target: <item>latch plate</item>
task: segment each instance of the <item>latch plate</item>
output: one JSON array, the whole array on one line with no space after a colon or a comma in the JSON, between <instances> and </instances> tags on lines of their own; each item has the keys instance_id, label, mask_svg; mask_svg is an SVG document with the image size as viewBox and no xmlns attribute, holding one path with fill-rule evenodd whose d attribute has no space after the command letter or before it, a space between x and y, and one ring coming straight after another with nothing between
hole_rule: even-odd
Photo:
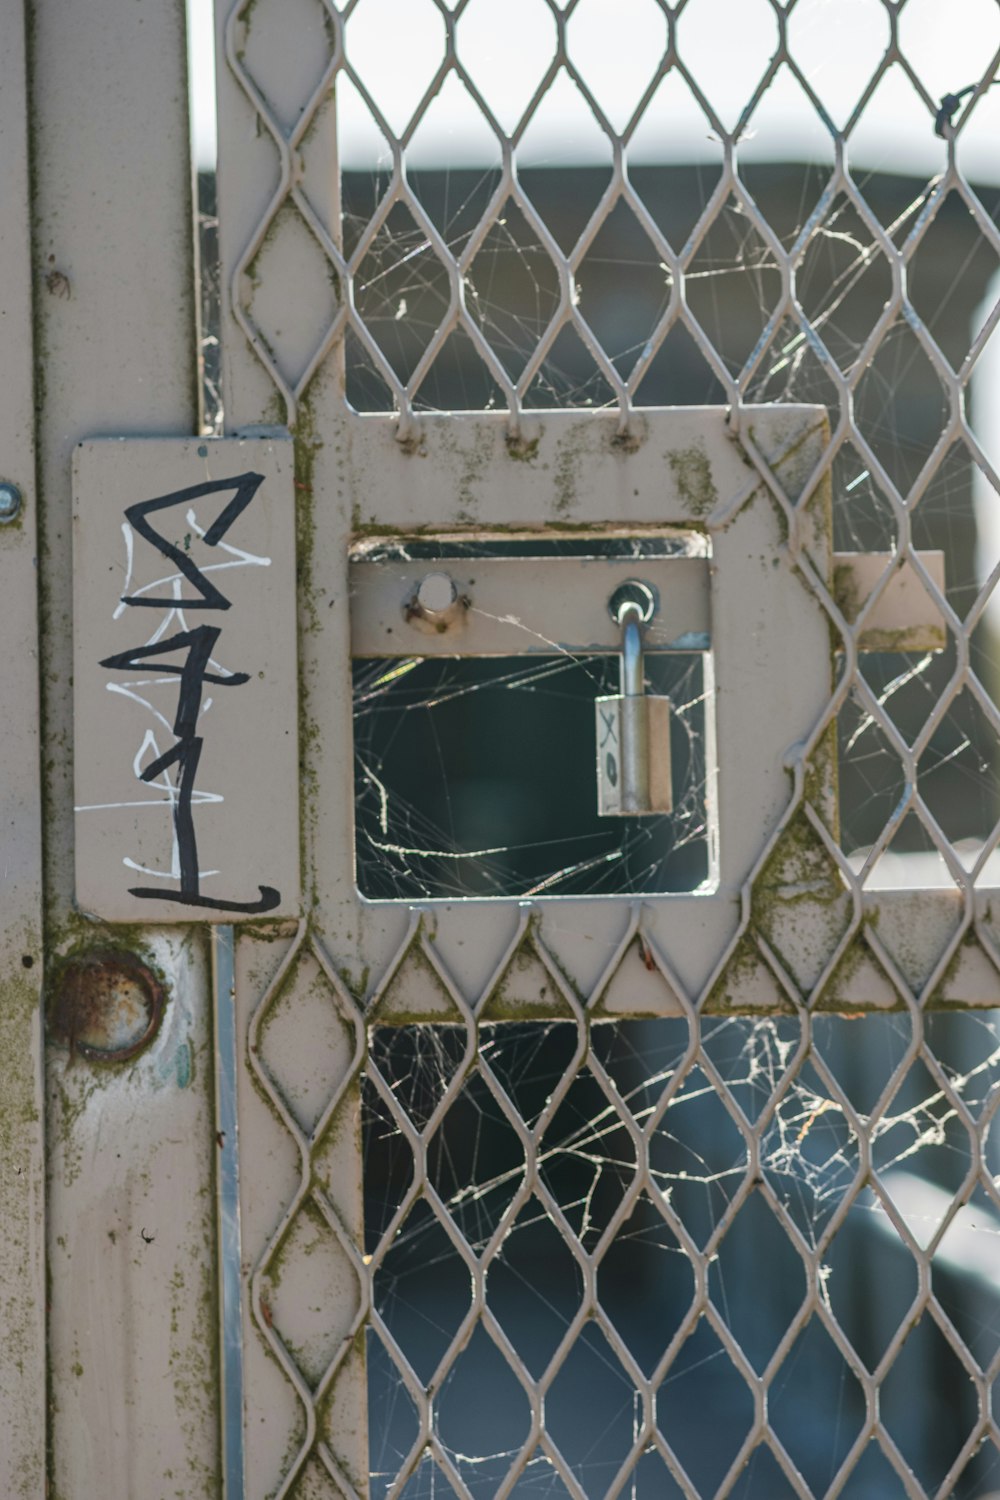
<instances>
[{"instance_id":1,"label":"latch plate","mask_svg":"<svg viewBox=\"0 0 1000 1500\"><path fill-rule=\"evenodd\" d=\"M503 656L568 650L582 652L619 651L621 631L608 614L607 599L613 590L637 572L636 559L594 556L490 557L449 556L443 552L434 562L383 560L356 555L350 566L352 653L355 657L414 655ZM710 630L710 561L706 555L643 557L640 574L657 588L661 602L650 646L658 650L708 650ZM457 594L469 604L452 627L438 631L423 629L407 609L426 575L444 573L453 580Z\"/></svg>"}]
</instances>

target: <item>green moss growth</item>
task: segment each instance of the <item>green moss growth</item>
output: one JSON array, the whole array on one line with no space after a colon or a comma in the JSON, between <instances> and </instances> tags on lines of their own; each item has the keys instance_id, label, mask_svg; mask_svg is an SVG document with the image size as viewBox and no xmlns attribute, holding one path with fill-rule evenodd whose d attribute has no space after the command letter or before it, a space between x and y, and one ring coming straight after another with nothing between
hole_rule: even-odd
<instances>
[{"instance_id":1,"label":"green moss growth","mask_svg":"<svg viewBox=\"0 0 1000 1500\"><path fill-rule=\"evenodd\" d=\"M794 1014L795 1009L790 1000L781 993L779 1000L758 1004L747 1003L747 995L755 978L761 971L762 961L750 934L745 934L739 941L731 958L707 996L703 1009L706 1014L747 1014L751 1015Z\"/></svg>"},{"instance_id":2,"label":"green moss growth","mask_svg":"<svg viewBox=\"0 0 1000 1500\"><path fill-rule=\"evenodd\" d=\"M712 476L710 460L702 446L692 446L688 448L667 452L667 461L683 501L690 512L696 519L704 519L718 504L718 494Z\"/></svg>"},{"instance_id":3,"label":"green moss growth","mask_svg":"<svg viewBox=\"0 0 1000 1500\"><path fill-rule=\"evenodd\" d=\"M530 440L526 440L522 435L514 435L508 434L506 441L506 450L509 457L515 461L530 463L534 462L538 455L540 438L537 436Z\"/></svg>"}]
</instances>

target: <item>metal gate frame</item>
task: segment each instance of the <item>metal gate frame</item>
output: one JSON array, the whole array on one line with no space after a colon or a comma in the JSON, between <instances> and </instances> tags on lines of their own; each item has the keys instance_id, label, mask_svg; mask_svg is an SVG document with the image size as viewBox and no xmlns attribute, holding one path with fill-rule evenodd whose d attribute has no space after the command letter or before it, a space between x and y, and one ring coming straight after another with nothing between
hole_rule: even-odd
<instances>
[{"instance_id":1,"label":"metal gate frame","mask_svg":"<svg viewBox=\"0 0 1000 1500\"><path fill-rule=\"evenodd\" d=\"M7 398L0 409L0 478L16 482L24 506L18 521L0 529L0 588L6 609L3 696L23 709L16 725L6 720L2 765L5 864L0 911L0 1029L13 1062L0 1098L3 1336L0 1346L0 1481L11 1494L157 1494L168 1482L184 1494L217 1493L220 1475L215 1204L216 1154L208 944L200 928L121 934L153 951L172 981L195 1071L184 1078L164 1071L165 1053L123 1073L86 1073L53 1053L46 1110L42 1104L40 995L43 879L40 806L46 803L45 948L48 957L107 933L74 910L70 827L70 458L84 436L193 433L197 422L195 326L190 194L183 7L121 0L39 0L7 7L0 21L5 80L0 101L4 218L0 226L0 313L6 332ZM313 537L315 493L334 493L352 455L336 329L330 330L302 378L298 412L289 407L246 314L240 285L280 204L296 187L300 138L313 126L312 151L327 164L328 215L337 218L336 140L324 99L332 71L315 80L308 57L298 57L306 109L290 137L277 130L239 57L233 33L246 3L218 8L223 258L229 291L225 331L228 430L297 420L304 558ZM380 916L362 928L354 895L344 883L311 929L287 930L280 964L264 938L240 941L236 958L236 1002L241 1034L251 1040L301 954L316 965L356 1040L329 1109L356 1118L363 1024L339 963L365 957L374 935L385 965L381 994L412 950L434 968L434 949L417 913ZM281 1105L271 1092L273 1176L262 1195L244 1183L248 1216L279 1238L300 1200L299 1164L272 1125ZM344 612L335 621L341 655L320 657L311 598L302 613L304 724L314 748L321 674L342 674L349 653ZM329 805L322 830L307 825L307 851L315 867L319 843L343 851L350 841L350 766L326 767ZM362 1372L358 1368L339 1420L344 1440L335 1461L363 1493L367 1461ZM341 1133L334 1156L339 1221L358 1229L361 1154L356 1129ZM997 976L985 961L958 984L959 939L930 980L958 985L946 998L994 1004ZM883 953L851 1003L918 1005ZM244 1285L244 1318L262 1347L272 1341L260 1275ZM420 463L406 398L406 419L395 439L381 421L385 462ZM40 562L44 675L38 708L36 562ZM359 1280L343 1289L344 1337L357 1325ZM982 893L965 901L965 930L984 922ZM506 963L529 927L514 910ZM239 1085L251 1097L252 1050ZM48 1148L47 1215L42 1134L44 1113ZM316 1449L315 1427L294 1470ZM296 1395L315 1416L314 1392ZM270 1367L278 1386L295 1376Z\"/></svg>"},{"instance_id":2,"label":"metal gate frame","mask_svg":"<svg viewBox=\"0 0 1000 1500\"><path fill-rule=\"evenodd\" d=\"M354 5L327 5L309 14L316 33L282 55L283 115L267 97L259 77L275 38L248 0L219 0L216 9L224 383L228 431L285 420L297 431L303 532L302 719L307 788L323 785L323 799L305 820L305 858L320 897L280 962L249 934L237 949L237 1016L250 1042L242 1105L248 1156L274 1163L270 1207L261 1180L243 1186L245 1249L255 1264L246 1288L247 1379L273 1399L297 1401L305 1436L278 1472L269 1470L265 1427L248 1428L248 1475L283 1496L314 1476L359 1496L367 1483L360 1334L371 1307L373 1269L360 1261L359 1167L356 1131L366 1026L394 1008L413 1022L458 1013L470 1032L464 1067L477 1066L476 1013L520 955L549 973L555 995L591 913L568 901L554 954L545 915L510 917L509 947L500 955L491 929L489 972L455 941L460 915L443 903L404 914L359 906L344 869L351 838L352 771L326 748L339 731L331 716L344 701L349 638L336 509L360 528L398 521L380 512L374 477L410 465L413 504L400 508L399 527L436 521L425 488L447 472L466 510L439 520L490 529L504 484L490 469L519 463L573 427L570 413L524 413L525 395L561 320L578 334L613 393L612 412L576 417L594 436L583 463L597 464L617 444L641 453L644 431L633 388L677 313L729 398L731 427L792 535L837 451L854 434L849 410L860 371L895 317L915 318L905 299L904 256L861 198L846 168L842 139L877 86L873 78L838 141L836 164L794 247L780 243L737 175L734 141L687 72L683 74L724 148L724 165L698 225L681 251L668 244L623 172L620 143L566 49L566 8L550 3L557 42L529 110L564 65L615 147L611 181L573 251L565 254L519 185L509 136L489 209L456 251L446 245L405 178L405 148L455 56L458 7L438 3L447 54L406 128L394 135L352 66L344 35ZM731 944L715 971L686 983L657 958L661 979L692 1027L691 1062L704 1011L790 1005L803 1020L802 1053L809 1047L810 1005L908 1012L914 1036L896 1076L920 1053L925 1002L993 1006L1000 997L1000 956L990 926L990 893L957 876L953 892L865 891L814 819L811 832L843 875L850 912L842 943L833 943L808 898L782 908L781 891L807 879L790 845L812 767L800 746L783 847L776 835L749 873ZM832 376L843 406L801 496L785 494L769 458L756 444L746 390L784 315L805 319L794 286L794 264L839 193L846 194L892 267L892 293L851 374ZM685 303L682 279L697 237L731 192L781 269L781 295L739 378L727 368ZM671 301L626 383L601 348L573 298L574 275L616 195L623 196L673 275ZM464 278L486 233L485 222L510 195L557 268L560 303L515 385L465 305ZM408 382L393 371L354 306L354 277L393 203L402 202L447 272L449 304ZM309 1192L314 1148L328 1128L336 1147L325 1146L326 1199L319 1209L333 1242L340 1350L312 1389L279 1337L270 1276ZM294 1003L296 965L306 966L344 1028L332 1096L310 1134L296 1118L288 1094L258 1055L261 1034L277 1006ZM471 340L507 402L508 447L443 435L448 418L415 410L421 382L455 326ZM347 259L339 239L337 145L330 95L340 68L349 73L391 149L381 197ZM812 1290L774 1359L776 1363L812 1314L823 1321L865 1393L866 1421L833 1486L838 1493L868 1439L876 1438L911 1496L923 1494L879 1418L878 1385L907 1337L901 1328L877 1372L863 1371L820 1302L817 1250L797 1242ZM294 371L282 362L254 317L256 287L268 282L272 319L306 286L316 250L340 291L334 314L299 341ZM342 339L350 329L397 405L397 418L356 416L346 411ZM581 1028L578 1061L585 1055L586 1002L594 1003L627 956L641 918L636 912L614 940L604 929L593 946L607 953L606 971L576 973L561 997ZM795 1493L808 1493L767 1426L767 1376L752 1375L735 1342L716 1327L756 1400L753 1428L722 1487L728 1493L757 1442L769 1444ZM974 444L961 408L971 363L1000 316L996 310L957 375L921 324L916 333L948 392L951 416L934 458L959 434ZM982 1419L955 1461L954 1476L982 1437L999 1438L988 1407L992 1372L972 1371L952 1327L943 1329L975 1386ZM836 691L844 701L866 617L847 622L815 573L810 584L846 645L847 667ZM788 51L787 10L774 3L780 41L743 114L744 120L786 60L815 108L823 110ZM951 186L965 189L948 135L949 168L909 230L905 255L917 247ZM931 1247L921 1252L892 1208L892 1222L918 1262L922 1286L912 1316L946 1320L930 1290ZM430 1452L451 1481L460 1485L432 1431L432 1395L403 1375ZM649 1385L634 1377L643 1401L643 1441L655 1443L683 1492L694 1494L654 1430ZM748 1159L733 1211L758 1185L752 1175L763 1127L740 1118ZM908 559L913 558L906 508L868 447L861 450L890 493ZM592 512L571 462L565 519L608 519ZM934 1076L970 1132L988 1130L992 1106L975 1123L938 1068ZM909 980L879 936L904 930L911 943ZM415 1181L434 1199L420 1163L426 1144L392 1111L416 1158ZM963 628L919 563L916 570L953 631ZM671 9L663 67L678 65L677 12ZM483 1268L459 1247L474 1280L476 1313L483 1310ZM881 71L900 58L896 7ZM466 72L461 79L496 134L499 128ZM557 1453L544 1449L571 1494L580 1494ZM320 1409L334 1402L335 1441L323 1434ZM944 913L956 931L942 947L933 917ZM471 910L463 917L476 940L490 924ZM280 217L286 209L301 231L280 241ZM970 204L985 239L996 246L997 230ZM786 945L802 962L794 977L778 955ZM527 1459L523 1450L503 1483L507 1494ZM415 1442L392 1493L419 1461ZM537 1387L532 1387L533 1442L541 1421ZM934 103L911 71L911 80L934 120ZM768 1110L776 1108L795 1071L793 1062ZM459 1089L453 1081L435 1114L435 1122ZM869 695L865 704L881 727L886 719ZM877 1116L892 1095L891 1080L872 1112ZM250 29L260 24L268 37L251 46ZM718 1081L714 1085L735 1119L736 1107ZM866 1126L843 1105L861 1139ZM278 1361L285 1387L265 1368ZM912 772L914 751L900 751Z\"/></svg>"}]
</instances>

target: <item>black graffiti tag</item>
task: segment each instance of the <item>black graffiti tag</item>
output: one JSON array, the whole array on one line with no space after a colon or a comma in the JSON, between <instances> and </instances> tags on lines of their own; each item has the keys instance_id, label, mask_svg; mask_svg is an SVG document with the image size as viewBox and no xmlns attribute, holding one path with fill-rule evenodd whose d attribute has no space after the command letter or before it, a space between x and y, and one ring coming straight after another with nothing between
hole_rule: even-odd
<instances>
[{"instance_id":1,"label":"black graffiti tag","mask_svg":"<svg viewBox=\"0 0 1000 1500\"><path fill-rule=\"evenodd\" d=\"M202 895L192 801L204 739L197 732L205 683L230 688L249 682L248 672L222 674L208 670L222 627L202 624L153 643L133 648L104 659L99 665L109 670L132 671L156 659L156 672L179 677L179 692L172 729L177 741L142 771L141 779L148 784L172 766L177 766L177 788L172 808L179 863L179 889L136 887L129 892L137 898L173 901L183 905L253 914L271 911L280 903L280 893L272 887L260 884L258 900L244 902ZM198 598L183 600L183 610L228 610L232 604L184 551L166 539L151 523L148 517L220 492L233 495L202 537L208 546L218 545L253 499L263 481L263 476L249 471L233 479L203 483L127 507L124 514L134 531L158 550L198 592ZM178 599L126 594L121 602L132 608L178 608ZM161 660L180 652L185 653L180 664Z\"/></svg>"}]
</instances>

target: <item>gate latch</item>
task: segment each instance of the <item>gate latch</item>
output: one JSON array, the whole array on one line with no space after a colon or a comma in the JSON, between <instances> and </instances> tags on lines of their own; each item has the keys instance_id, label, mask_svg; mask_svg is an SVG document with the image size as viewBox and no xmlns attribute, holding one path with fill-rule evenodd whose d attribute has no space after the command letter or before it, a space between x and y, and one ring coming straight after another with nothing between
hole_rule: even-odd
<instances>
[{"instance_id":1,"label":"gate latch","mask_svg":"<svg viewBox=\"0 0 1000 1500\"><path fill-rule=\"evenodd\" d=\"M643 653L643 630L655 614L658 602L654 589L639 580L629 580L616 588L609 600L609 612L622 632L619 695L599 697L596 702L598 809L601 816L638 816L670 813L672 806L669 698L645 693Z\"/></svg>"}]
</instances>

